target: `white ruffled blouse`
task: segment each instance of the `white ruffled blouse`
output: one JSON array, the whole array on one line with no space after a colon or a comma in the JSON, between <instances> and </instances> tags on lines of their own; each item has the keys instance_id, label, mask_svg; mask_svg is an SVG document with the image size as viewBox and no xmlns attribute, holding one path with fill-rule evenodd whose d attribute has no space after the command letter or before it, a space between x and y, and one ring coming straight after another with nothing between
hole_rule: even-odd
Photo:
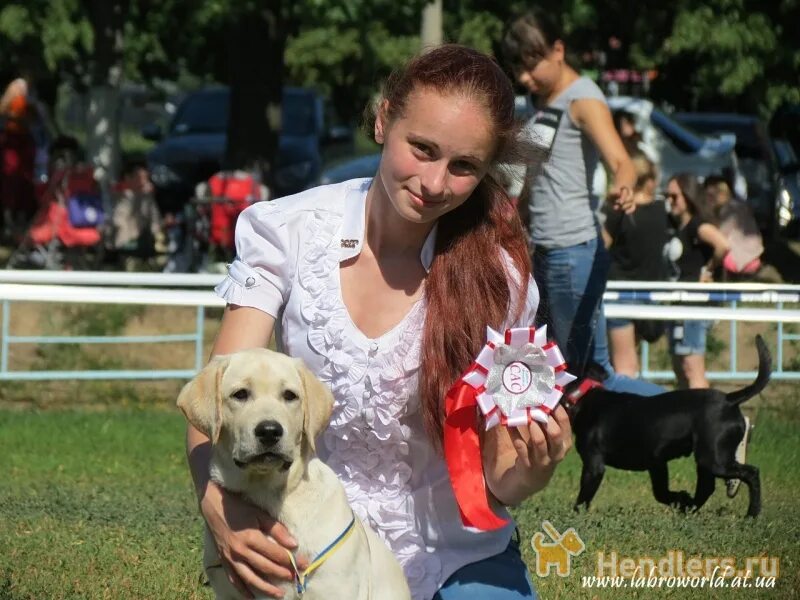
<instances>
[{"instance_id":1,"label":"white ruffled blouse","mask_svg":"<svg viewBox=\"0 0 800 600\"><path fill-rule=\"evenodd\" d=\"M418 374L425 309L424 295L399 324L378 338L368 338L350 319L340 291L339 263L360 253L364 239L366 194L372 179L362 179L312 189L296 195L253 205L240 215L236 228L237 257L215 291L230 304L253 307L276 317L280 350L303 360L333 391L335 405L329 427L317 444L319 456L339 475L355 513L378 533L401 562L415 600L430 600L450 575L463 566L504 551L514 528L513 522L494 532L481 532L463 528L444 460L428 441L419 408ZM540 296L532 278L523 318L507 327L532 324ZM422 248L421 262L427 270L432 262L436 231L435 227ZM504 509L496 505L498 513L508 516Z\"/></svg>"}]
</instances>

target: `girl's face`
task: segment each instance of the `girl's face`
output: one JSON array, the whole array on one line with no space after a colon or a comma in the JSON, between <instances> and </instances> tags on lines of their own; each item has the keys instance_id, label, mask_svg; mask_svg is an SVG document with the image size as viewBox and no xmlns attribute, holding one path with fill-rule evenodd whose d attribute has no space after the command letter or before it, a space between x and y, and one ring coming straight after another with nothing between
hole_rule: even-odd
<instances>
[{"instance_id":1,"label":"girl's face","mask_svg":"<svg viewBox=\"0 0 800 600\"><path fill-rule=\"evenodd\" d=\"M724 183L720 182L715 184L707 185L705 189L706 200L709 205L716 208L720 208L727 204L731 199L731 195L730 188Z\"/></svg>"},{"instance_id":2,"label":"girl's face","mask_svg":"<svg viewBox=\"0 0 800 600\"><path fill-rule=\"evenodd\" d=\"M560 79L564 56L564 47L560 41L556 41L548 54L532 65L519 67L515 72L516 80L531 93L541 96L549 94L555 87Z\"/></svg>"},{"instance_id":3,"label":"girl's face","mask_svg":"<svg viewBox=\"0 0 800 600\"><path fill-rule=\"evenodd\" d=\"M620 120L620 126L619 133L620 137L625 138L630 138L635 136L637 132L636 131L633 121L626 117L625 117Z\"/></svg>"},{"instance_id":4,"label":"girl's face","mask_svg":"<svg viewBox=\"0 0 800 600\"><path fill-rule=\"evenodd\" d=\"M677 183L674 179L669 181L667 188L667 192L666 196L669 203L670 211L671 214L677 218L689 213L689 209L688 204Z\"/></svg>"},{"instance_id":5,"label":"girl's face","mask_svg":"<svg viewBox=\"0 0 800 600\"><path fill-rule=\"evenodd\" d=\"M408 97L404 113L389 121L384 107L376 118L375 133L376 141L384 146L378 174L378 178L396 211L409 222L430 223L461 205L468 199L487 171L495 149L494 129L487 110L477 102L461 95L442 95L438 92L422 88L412 92Z\"/></svg>"},{"instance_id":6,"label":"girl's face","mask_svg":"<svg viewBox=\"0 0 800 600\"><path fill-rule=\"evenodd\" d=\"M128 182L131 189L135 192L148 194L153 192L153 186L150 180L149 174L147 170L143 168L138 168L128 176Z\"/></svg>"}]
</instances>

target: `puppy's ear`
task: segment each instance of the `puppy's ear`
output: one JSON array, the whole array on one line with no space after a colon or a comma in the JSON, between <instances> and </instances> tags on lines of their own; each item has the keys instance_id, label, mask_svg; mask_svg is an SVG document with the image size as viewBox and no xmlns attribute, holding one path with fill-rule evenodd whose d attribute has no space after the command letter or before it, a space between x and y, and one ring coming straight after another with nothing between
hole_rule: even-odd
<instances>
[{"instance_id":1,"label":"puppy's ear","mask_svg":"<svg viewBox=\"0 0 800 600\"><path fill-rule=\"evenodd\" d=\"M303 401L304 420L303 427L304 435L312 451L316 453L315 441L317 436L327 427L333 408L333 397L330 389L317 378L307 367L303 361L298 359L297 364L303 387Z\"/></svg>"},{"instance_id":2,"label":"puppy's ear","mask_svg":"<svg viewBox=\"0 0 800 600\"><path fill-rule=\"evenodd\" d=\"M177 405L191 424L210 438L213 444L217 443L221 429L222 401L221 380L230 360L230 355L216 356L190 381L182 389L177 400Z\"/></svg>"}]
</instances>

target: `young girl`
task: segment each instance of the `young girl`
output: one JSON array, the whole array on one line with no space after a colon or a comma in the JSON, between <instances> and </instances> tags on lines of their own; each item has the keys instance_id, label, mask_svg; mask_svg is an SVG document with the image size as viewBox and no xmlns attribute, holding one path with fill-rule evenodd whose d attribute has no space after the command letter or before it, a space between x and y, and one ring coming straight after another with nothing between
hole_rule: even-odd
<instances>
[{"instance_id":1,"label":"young girl","mask_svg":"<svg viewBox=\"0 0 800 600\"><path fill-rule=\"evenodd\" d=\"M489 173L514 140L514 93L502 70L487 56L463 47L448 44L419 56L389 79L375 117L374 136L384 149L376 177L322 187L271 202L258 203L241 214L236 233L237 258L217 291L228 301L213 351L216 355L268 344L277 322L280 349L302 359L332 389L336 403L329 428L318 442L320 456L340 477L356 514L378 532L402 563L414 599L535 598L526 569L513 538L514 524L487 533L463 528L442 452L443 397L485 343L485 327L527 326L533 322L539 295L531 278L524 234L519 219L509 217L507 195ZM213 534L231 581L239 588L276 596L275 579L292 579L286 549L296 545L283 526L208 480L209 440L190 426L187 446L202 513ZM571 428L561 406L546 423L511 429L496 427L485 433L481 447L486 486L497 510L518 503L545 487L571 444Z\"/></svg>"},{"instance_id":2,"label":"young girl","mask_svg":"<svg viewBox=\"0 0 800 600\"><path fill-rule=\"evenodd\" d=\"M636 177L630 159L616 130L603 93L593 81L578 74L566 61L563 37L550 16L544 13L530 13L516 19L508 26L503 41L504 54L520 84L536 95L539 110L527 125L532 137L540 142L543 158L527 169L528 195L519 201L527 204L530 217L530 235L534 248L534 273L542 295L541 317L564 352L572 373L582 374L590 359L602 366L609 374L604 386L613 390L649 395L663 392L659 386L616 374L610 366L607 340L601 302L607 279L610 258L602 243L598 243L597 199L592 190L592 179L601 156L613 178L608 197L614 209L629 213L635 209L632 192Z\"/></svg>"},{"instance_id":3,"label":"young girl","mask_svg":"<svg viewBox=\"0 0 800 600\"><path fill-rule=\"evenodd\" d=\"M696 177L689 174L678 174L670 180L667 187L667 197L671 215L677 228L676 237L682 250L675 263L678 273L678 280L687 282L710 281L714 268L722 263L729 249L727 240L717 227L712 225L703 201L703 191ZM691 320L673 323L669 332L671 354L673 358L673 367L681 388L709 388L705 375L704 357L706 346L706 336L710 323L706 321Z\"/></svg>"},{"instance_id":4,"label":"young girl","mask_svg":"<svg viewBox=\"0 0 800 600\"><path fill-rule=\"evenodd\" d=\"M640 151L632 156L637 178L632 194L638 210L632 215L626 215L617 211L607 210L603 233L606 244L610 249L611 258L610 279L617 280L650 281L667 280L666 260L664 253L668 238L669 223L663 200L655 200L657 173L654 164ZM634 378L639 370L634 321L628 319L608 319L608 331L611 353L611 361L616 372Z\"/></svg>"}]
</instances>

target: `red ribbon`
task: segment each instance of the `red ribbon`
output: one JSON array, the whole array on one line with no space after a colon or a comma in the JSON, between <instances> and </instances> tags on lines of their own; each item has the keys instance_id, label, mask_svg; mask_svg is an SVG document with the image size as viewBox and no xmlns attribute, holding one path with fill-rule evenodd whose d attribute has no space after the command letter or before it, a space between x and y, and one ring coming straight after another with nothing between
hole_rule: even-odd
<instances>
[{"instance_id":1,"label":"red ribbon","mask_svg":"<svg viewBox=\"0 0 800 600\"><path fill-rule=\"evenodd\" d=\"M508 521L496 515L489 505L488 493L483 472L478 426L478 416L476 390L461 379L449 390L445 398L444 454L463 525L487 531L497 529L506 525Z\"/></svg>"}]
</instances>

